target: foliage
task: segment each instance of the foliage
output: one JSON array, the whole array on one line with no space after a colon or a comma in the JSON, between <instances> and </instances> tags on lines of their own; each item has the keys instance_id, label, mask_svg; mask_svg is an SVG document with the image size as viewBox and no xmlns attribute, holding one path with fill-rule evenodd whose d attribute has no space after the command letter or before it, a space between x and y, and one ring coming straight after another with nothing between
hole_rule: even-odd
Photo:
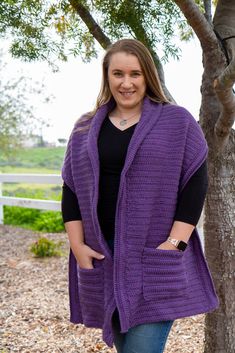
<instances>
[{"instance_id":1,"label":"foliage","mask_svg":"<svg viewBox=\"0 0 235 353\"><path fill-rule=\"evenodd\" d=\"M29 94L33 95L36 94L42 97L43 85L36 82L32 84L31 79L25 77L21 77L17 80L5 80L2 73L0 81L0 152L1 150L0 160L2 155L14 157L14 152L20 147L23 139L27 136L38 126L44 123L43 118L37 119L34 114L33 108L29 103L26 97ZM0 71L3 73L7 70L7 64L2 63L1 57L2 53L0 53ZM49 96L44 99L49 102Z\"/></svg>"},{"instance_id":2,"label":"foliage","mask_svg":"<svg viewBox=\"0 0 235 353\"><path fill-rule=\"evenodd\" d=\"M179 50L173 42L177 27L182 38L187 39L193 34L177 6L170 0L159 0L154 2L150 0L88 0L68 1L64 0L56 1L2 0L0 6L0 34L5 35L10 34L12 39L11 50L12 56L29 60L46 60L53 66L56 58L67 60L68 55L81 56L85 62L96 56L98 50L93 37L76 11L76 2L86 7L107 36L112 40L128 37L135 37L144 42L151 50L163 53L162 59L167 60L170 55L178 58Z\"/></svg>"},{"instance_id":3,"label":"foliage","mask_svg":"<svg viewBox=\"0 0 235 353\"><path fill-rule=\"evenodd\" d=\"M40 212L39 210L19 207L4 206L4 224L8 224L13 225L20 226L31 229L34 225L34 223L39 216Z\"/></svg>"},{"instance_id":4,"label":"foliage","mask_svg":"<svg viewBox=\"0 0 235 353\"><path fill-rule=\"evenodd\" d=\"M52 240L50 240L44 237L40 237L30 248L30 251L37 257L43 257L60 256L63 254L61 250L61 247L63 243L62 241L58 242L56 242Z\"/></svg>"},{"instance_id":5,"label":"foliage","mask_svg":"<svg viewBox=\"0 0 235 353\"><path fill-rule=\"evenodd\" d=\"M49 232L53 233L54 232L60 232L64 231L64 227L60 212L48 211L43 211L35 209L25 208L13 206L13 207L8 206L4 206L4 224L8 224L22 227L23 228L29 229L37 231Z\"/></svg>"},{"instance_id":6,"label":"foliage","mask_svg":"<svg viewBox=\"0 0 235 353\"><path fill-rule=\"evenodd\" d=\"M61 214L60 212L48 211L46 212L41 212L39 217L35 220L34 227L35 230L37 230L45 232L59 232L64 231L64 227L62 219Z\"/></svg>"},{"instance_id":7,"label":"foliage","mask_svg":"<svg viewBox=\"0 0 235 353\"><path fill-rule=\"evenodd\" d=\"M182 17L178 8L173 2L168 0L164 1L160 0L156 2L149 0L145 0L141 1L137 0L132 1L128 0L119 1L105 0L106 1L97 0L93 2L96 8L102 16L103 19L102 26L113 41L124 36L137 38L143 42L150 50L164 53L162 60L167 60L169 56L178 57L179 53L179 49L173 44L174 34L177 27L182 31L188 30L186 22Z\"/></svg>"},{"instance_id":8,"label":"foliage","mask_svg":"<svg viewBox=\"0 0 235 353\"><path fill-rule=\"evenodd\" d=\"M54 62L56 58L66 61L68 53L72 51L77 52L85 58L96 55L92 49L93 45L87 29L80 19L77 17L72 8L67 1L42 1L34 0L30 1L26 0L3 0L0 4L0 34L5 35L10 35L13 39L11 47L11 52L14 57L21 58L27 61L34 60L46 60L55 68ZM65 41L68 41L68 45L65 49ZM70 45L71 41L73 44L71 49Z\"/></svg>"},{"instance_id":9,"label":"foliage","mask_svg":"<svg viewBox=\"0 0 235 353\"><path fill-rule=\"evenodd\" d=\"M22 94L23 90L22 89L23 77L17 81L13 82L3 82L3 79L1 77L0 86L0 149L2 153L5 152L8 156L13 147L15 149L19 146L21 141L20 137L23 133L23 130L26 134L26 121L32 119L32 115L30 111L24 102L24 98ZM1 72L4 72L6 66L0 60L0 68Z\"/></svg>"}]
</instances>

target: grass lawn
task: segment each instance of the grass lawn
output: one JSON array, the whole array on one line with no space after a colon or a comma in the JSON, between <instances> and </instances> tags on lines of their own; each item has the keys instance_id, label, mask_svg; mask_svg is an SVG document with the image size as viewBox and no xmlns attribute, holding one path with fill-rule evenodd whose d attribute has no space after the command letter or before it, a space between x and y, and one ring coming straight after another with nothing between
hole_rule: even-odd
<instances>
[{"instance_id":1,"label":"grass lawn","mask_svg":"<svg viewBox=\"0 0 235 353\"><path fill-rule=\"evenodd\" d=\"M37 148L19 149L9 158L4 157L0 153L0 172L9 173L15 173L19 172L24 173L28 172L33 173L54 173L58 172L61 168L65 152L65 147L39 147Z\"/></svg>"},{"instance_id":2,"label":"grass lawn","mask_svg":"<svg viewBox=\"0 0 235 353\"><path fill-rule=\"evenodd\" d=\"M60 174L60 168L52 168L34 167L27 167L13 166L5 165L7 166L0 165L0 173L11 173L18 174L16 173L29 174Z\"/></svg>"}]
</instances>

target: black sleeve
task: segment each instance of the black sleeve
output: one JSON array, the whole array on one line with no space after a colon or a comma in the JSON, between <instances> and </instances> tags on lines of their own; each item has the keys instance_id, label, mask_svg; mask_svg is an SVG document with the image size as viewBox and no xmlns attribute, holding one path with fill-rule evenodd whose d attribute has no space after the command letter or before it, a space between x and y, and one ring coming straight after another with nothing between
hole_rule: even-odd
<instances>
[{"instance_id":1,"label":"black sleeve","mask_svg":"<svg viewBox=\"0 0 235 353\"><path fill-rule=\"evenodd\" d=\"M81 214L77 198L75 194L64 182L62 189L62 201L61 205L63 222L65 223L66 222L78 220L82 220Z\"/></svg>"},{"instance_id":2,"label":"black sleeve","mask_svg":"<svg viewBox=\"0 0 235 353\"><path fill-rule=\"evenodd\" d=\"M180 195L178 200L176 212L174 220L183 222L191 224L195 226L198 222L201 214L204 202L206 195L208 184L207 164L206 160L197 171L193 175L188 182Z\"/></svg>"}]
</instances>

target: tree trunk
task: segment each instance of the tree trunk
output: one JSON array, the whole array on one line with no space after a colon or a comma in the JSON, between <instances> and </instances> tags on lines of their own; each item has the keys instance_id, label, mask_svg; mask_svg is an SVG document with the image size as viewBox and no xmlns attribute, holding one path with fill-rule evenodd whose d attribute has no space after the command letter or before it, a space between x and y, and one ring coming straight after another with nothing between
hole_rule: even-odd
<instances>
[{"instance_id":1,"label":"tree trunk","mask_svg":"<svg viewBox=\"0 0 235 353\"><path fill-rule=\"evenodd\" d=\"M235 207L234 156L227 154L221 158L214 155L211 150L208 164L210 177L208 194L205 206L205 219L204 223L205 241L205 247L206 255L220 301L220 305L218 309L206 315L206 322L205 333L206 339L204 353L235 353L235 319L234 314L235 310L235 291L234 270L235 266L234 247L234 213ZM231 148L234 143L234 133L229 144Z\"/></svg>"},{"instance_id":2,"label":"tree trunk","mask_svg":"<svg viewBox=\"0 0 235 353\"><path fill-rule=\"evenodd\" d=\"M205 238L205 250L206 256L220 301L220 305L218 309L206 315L206 321L205 334L206 338L204 353L235 353L235 285L234 276L235 262L234 235L235 225L234 221L235 199L235 178L234 174L235 158L235 130L231 131L226 147L222 149L215 135L215 125L220 113L221 107L215 94L213 87L214 80L224 68L226 64L219 51L213 60L204 57L204 71L201 90L202 90L202 102L200 114L201 123L209 145L208 165L209 177L209 186L205 206L204 230Z\"/></svg>"},{"instance_id":3,"label":"tree trunk","mask_svg":"<svg viewBox=\"0 0 235 353\"><path fill-rule=\"evenodd\" d=\"M218 0L213 23L217 36L217 40L210 22L205 21L194 0L174 0L178 5L199 38L203 51L203 61L204 71L201 88L202 96L202 101L200 113L200 122L205 134L209 147L208 163L209 177L209 185L205 207L204 229L205 237L205 247L206 257L209 265L220 302L218 309L206 315L205 340L205 348L204 353L235 353L235 284L233 271L235 267L234 247L235 219L235 178L234 174L235 160L235 131L231 129L234 121L235 109L235 101L232 86L235 80L235 4L234 0ZM207 13L211 13L207 6ZM203 2L208 5L208 1Z\"/></svg>"}]
</instances>

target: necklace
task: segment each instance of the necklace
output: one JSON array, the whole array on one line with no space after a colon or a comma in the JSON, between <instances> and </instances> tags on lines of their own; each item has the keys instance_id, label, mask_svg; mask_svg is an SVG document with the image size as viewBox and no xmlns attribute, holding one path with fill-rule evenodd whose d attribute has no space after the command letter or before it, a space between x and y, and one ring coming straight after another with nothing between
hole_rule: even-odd
<instances>
[{"instance_id":1,"label":"necklace","mask_svg":"<svg viewBox=\"0 0 235 353\"><path fill-rule=\"evenodd\" d=\"M119 125L121 126L125 126L127 124L128 120L131 120L129 119L123 119L119 121Z\"/></svg>"},{"instance_id":2,"label":"necklace","mask_svg":"<svg viewBox=\"0 0 235 353\"><path fill-rule=\"evenodd\" d=\"M138 116L140 114L135 113L135 114L128 118L120 118L119 125L121 126L125 126L129 121L130 120L133 118ZM113 118L115 118L114 116Z\"/></svg>"}]
</instances>

